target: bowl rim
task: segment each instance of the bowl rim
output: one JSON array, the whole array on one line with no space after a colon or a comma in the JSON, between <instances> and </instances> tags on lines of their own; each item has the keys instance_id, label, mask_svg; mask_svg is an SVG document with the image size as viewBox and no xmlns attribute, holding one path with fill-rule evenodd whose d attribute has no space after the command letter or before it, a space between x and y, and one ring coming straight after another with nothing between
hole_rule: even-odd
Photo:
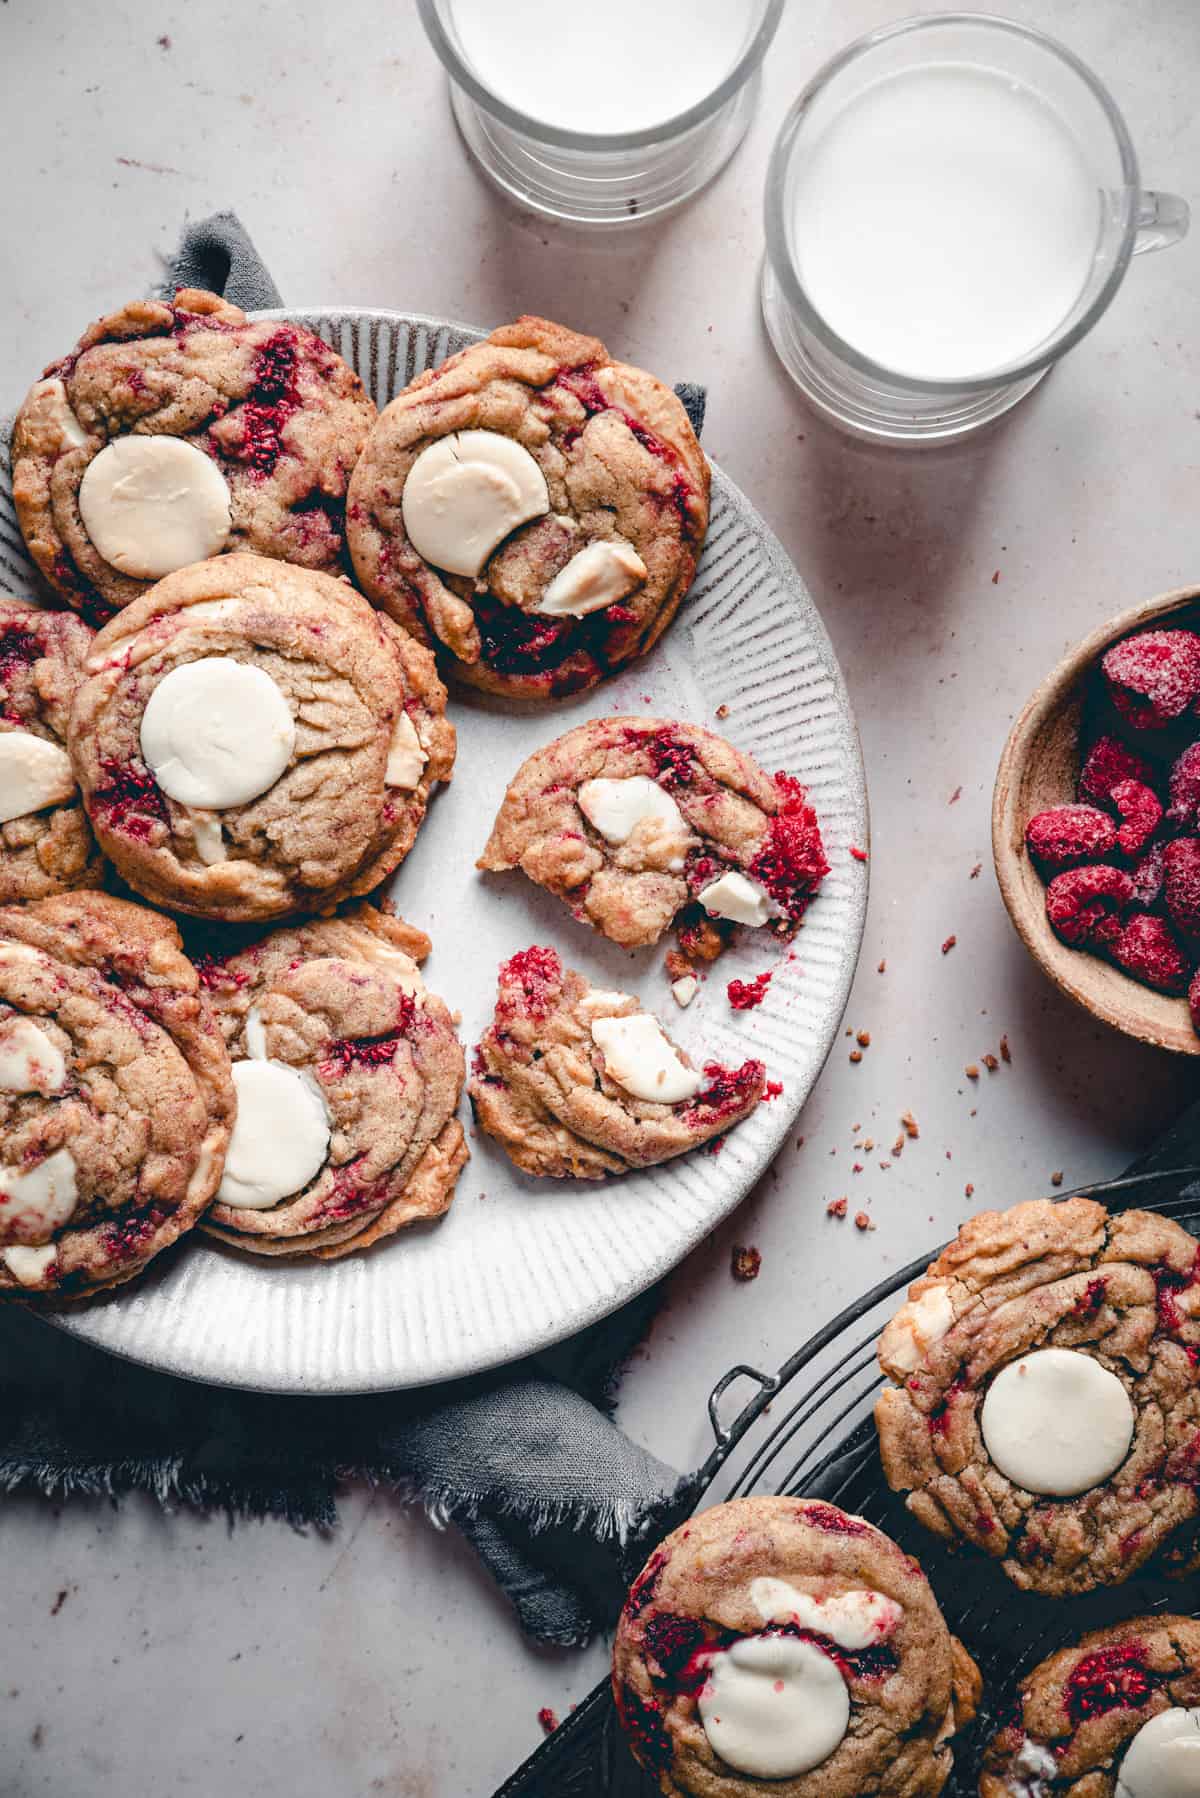
<instances>
[{"instance_id":1,"label":"bowl rim","mask_svg":"<svg viewBox=\"0 0 1200 1798\"><path fill-rule=\"evenodd\" d=\"M1175 588L1126 609L1082 637L1043 679L1014 721L998 764L992 800L992 855L1000 893L1014 929L1042 972L1068 997L1089 1014L1131 1038L1174 1053L1200 1055L1200 1036L1192 1026L1186 998L1157 994L1152 996L1178 1010L1181 1022L1168 1031L1144 1015L1145 996L1153 991L1109 964L1120 993L1129 992L1131 1003L1126 1010L1085 990L1075 969L1083 952L1060 941L1038 915L1043 928L1035 928L1024 902L1021 873L1027 864L1015 849L1019 776L1027 762L1031 745L1052 715L1061 708L1108 647L1121 638L1200 601L1199 583Z\"/></svg>"}]
</instances>

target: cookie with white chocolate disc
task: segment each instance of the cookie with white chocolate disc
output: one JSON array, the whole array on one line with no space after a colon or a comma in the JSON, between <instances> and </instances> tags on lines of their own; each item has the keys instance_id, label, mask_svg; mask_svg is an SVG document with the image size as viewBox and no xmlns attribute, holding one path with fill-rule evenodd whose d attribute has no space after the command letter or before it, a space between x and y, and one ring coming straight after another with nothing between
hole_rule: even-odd
<instances>
[{"instance_id":1,"label":"cookie with white chocolate disc","mask_svg":"<svg viewBox=\"0 0 1200 1798\"><path fill-rule=\"evenodd\" d=\"M415 379L379 416L351 480L346 527L356 575L368 595L422 642L432 645L457 680L496 694L542 699L584 690L651 647L670 623L693 580L708 524L710 472L678 396L651 374L612 359L602 343L543 319L525 316Z\"/></svg>"},{"instance_id":2,"label":"cookie with white chocolate disc","mask_svg":"<svg viewBox=\"0 0 1200 1798\"><path fill-rule=\"evenodd\" d=\"M237 1103L222 1033L174 925L157 913L102 893L78 892L0 908L0 1296L83 1296L129 1280L200 1219L218 1187Z\"/></svg>"},{"instance_id":3,"label":"cookie with white chocolate disc","mask_svg":"<svg viewBox=\"0 0 1200 1798\"><path fill-rule=\"evenodd\" d=\"M0 903L43 897L74 888L98 885L102 868L65 745L72 701L84 680L93 635L86 623L69 613L51 612L22 600L0 596Z\"/></svg>"},{"instance_id":4,"label":"cookie with white chocolate disc","mask_svg":"<svg viewBox=\"0 0 1200 1798\"><path fill-rule=\"evenodd\" d=\"M703 727L655 718L616 716L587 722L533 753L514 775L477 866L490 872L517 868L568 904L575 916L626 948L652 944L690 906L698 919L717 919L719 929L740 924L786 937L795 931L828 869L818 821L803 786L787 774L767 775L751 758Z\"/></svg>"},{"instance_id":5,"label":"cookie with white chocolate disc","mask_svg":"<svg viewBox=\"0 0 1200 1798\"><path fill-rule=\"evenodd\" d=\"M736 1070L711 1061L698 1070L633 996L592 988L582 975L563 966L555 950L534 945L501 965L494 1020L478 1047L468 1088L478 1122L523 1172L559 1178L599 1178L653 1165L681 1155L733 1127L757 1108L766 1088L763 1062L749 1059Z\"/></svg>"},{"instance_id":6,"label":"cookie with white chocolate disc","mask_svg":"<svg viewBox=\"0 0 1200 1798\"><path fill-rule=\"evenodd\" d=\"M868 1521L824 1503L781 1497L752 1497L718 1505L682 1525L655 1550L630 1590L614 1642L613 1685L617 1710L633 1753L669 1798L887 1798L932 1798L943 1790L953 1767L951 1737L973 1717L981 1691L978 1669L947 1627L920 1566Z\"/></svg>"},{"instance_id":7,"label":"cookie with white chocolate disc","mask_svg":"<svg viewBox=\"0 0 1200 1798\"><path fill-rule=\"evenodd\" d=\"M70 751L96 837L129 885L152 901L192 915L235 921L269 920L302 911L322 911L373 888L402 861L414 842L434 783L449 779L455 755L455 730L445 716L446 695L430 653L376 611L343 580L244 553L219 557L169 576L122 611L94 640L89 679L76 698L70 725Z\"/></svg>"},{"instance_id":8,"label":"cookie with white chocolate disc","mask_svg":"<svg viewBox=\"0 0 1200 1798\"><path fill-rule=\"evenodd\" d=\"M429 953L429 939L400 920L362 904L342 916L278 929L232 956L197 958L201 976L217 1011L232 1058L239 1109L220 1187L204 1228L222 1241L260 1255L338 1258L447 1211L468 1152L456 1112L465 1073L463 1053L447 1005L426 989L417 964Z\"/></svg>"},{"instance_id":9,"label":"cookie with white chocolate disc","mask_svg":"<svg viewBox=\"0 0 1200 1798\"><path fill-rule=\"evenodd\" d=\"M947 1539L961 1537L994 1558L1020 1588L1060 1596L1124 1582L1200 1510L1200 1244L1171 1219L1137 1210L1111 1214L1092 1199L1074 1198L1058 1204L1040 1199L972 1218L920 1279L881 1336L878 1359L891 1384L880 1394L875 1413L885 1477L923 1524Z\"/></svg>"},{"instance_id":10,"label":"cookie with white chocolate disc","mask_svg":"<svg viewBox=\"0 0 1200 1798\"><path fill-rule=\"evenodd\" d=\"M14 502L29 551L45 580L67 602L100 624L169 572L225 551L247 549L331 574L344 568L345 503L349 477L377 411L354 371L315 335L289 322L252 319L213 293L178 291L173 301L137 301L90 326L74 350L35 383L17 415L12 445Z\"/></svg>"},{"instance_id":11,"label":"cookie with white chocolate disc","mask_svg":"<svg viewBox=\"0 0 1200 1798\"><path fill-rule=\"evenodd\" d=\"M1200 1791L1200 1620L1157 1613L1098 1630L1042 1661L1024 1680L1012 1720L993 1738L985 1751L979 1789L982 1798L1195 1798Z\"/></svg>"}]
</instances>

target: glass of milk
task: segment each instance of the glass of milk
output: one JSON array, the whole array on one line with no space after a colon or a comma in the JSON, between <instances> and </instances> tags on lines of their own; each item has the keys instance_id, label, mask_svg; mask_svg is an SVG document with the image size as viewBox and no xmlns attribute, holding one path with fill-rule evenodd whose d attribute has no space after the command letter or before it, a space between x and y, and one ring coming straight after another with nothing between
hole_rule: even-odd
<instances>
[{"instance_id":1,"label":"glass of milk","mask_svg":"<svg viewBox=\"0 0 1200 1798\"><path fill-rule=\"evenodd\" d=\"M599 7L594 0L416 0L427 34L448 72L453 112L466 143L490 178L521 205L546 215L584 225L624 224L663 213L693 195L715 175L739 145L757 101L762 61L779 23L785 0L606 0Z\"/></svg>"},{"instance_id":2,"label":"glass of milk","mask_svg":"<svg viewBox=\"0 0 1200 1798\"><path fill-rule=\"evenodd\" d=\"M1178 241L1190 218L1183 199L1141 189L1137 158L1121 113L1099 79L1064 46L1019 24L976 13L919 16L874 33L847 48L824 67L791 108L775 148L768 176L762 302L770 338L790 374L812 402L855 435L892 442L946 442L982 426L1012 406L1093 326L1114 296L1133 255Z\"/></svg>"}]
</instances>

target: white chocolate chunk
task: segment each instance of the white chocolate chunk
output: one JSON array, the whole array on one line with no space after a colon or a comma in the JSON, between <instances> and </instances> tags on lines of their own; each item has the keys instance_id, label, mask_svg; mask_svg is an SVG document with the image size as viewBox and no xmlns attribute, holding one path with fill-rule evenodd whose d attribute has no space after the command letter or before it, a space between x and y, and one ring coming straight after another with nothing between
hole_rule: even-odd
<instances>
[{"instance_id":1,"label":"white chocolate chunk","mask_svg":"<svg viewBox=\"0 0 1200 1798\"><path fill-rule=\"evenodd\" d=\"M39 1025L27 1017L13 1016L0 1021L0 1091L20 1093L35 1092L45 1096L61 1090L66 1080L67 1071L65 1059L60 1049Z\"/></svg>"},{"instance_id":2,"label":"white chocolate chunk","mask_svg":"<svg viewBox=\"0 0 1200 1798\"><path fill-rule=\"evenodd\" d=\"M64 382L55 376L38 381L31 389L23 409L25 431L33 436L38 446L59 455L68 449L83 447L88 441L88 437L70 406Z\"/></svg>"},{"instance_id":3,"label":"white chocolate chunk","mask_svg":"<svg viewBox=\"0 0 1200 1798\"><path fill-rule=\"evenodd\" d=\"M549 495L544 475L531 453L511 437L487 430L467 430L438 439L419 453L406 478L401 499L404 528L417 553L436 568L460 575L477 576L496 547L522 524L549 512Z\"/></svg>"},{"instance_id":4,"label":"white chocolate chunk","mask_svg":"<svg viewBox=\"0 0 1200 1798\"><path fill-rule=\"evenodd\" d=\"M844 1739L851 1718L848 1686L834 1661L809 1641L788 1636L746 1636L711 1657L709 1676L698 1698L701 1720L711 1748L730 1766L759 1780L792 1779L824 1763Z\"/></svg>"},{"instance_id":5,"label":"white chocolate chunk","mask_svg":"<svg viewBox=\"0 0 1200 1798\"><path fill-rule=\"evenodd\" d=\"M0 1260L6 1264L8 1270L20 1285L30 1288L40 1286L57 1259L57 1248L53 1243L43 1247L33 1248L22 1246L14 1246L0 1252Z\"/></svg>"},{"instance_id":6,"label":"white chocolate chunk","mask_svg":"<svg viewBox=\"0 0 1200 1798\"><path fill-rule=\"evenodd\" d=\"M1159 1713L1142 1725L1130 1744L1119 1770L1116 1798L1196 1798L1200 1791L1200 1707L1186 1709L1177 1707Z\"/></svg>"},{"instance_id":7,"label":"white chocolate chunk","mask_svg":"<svg viewBox=\"0 0 1200 1798\"><path fill-rule=\"evenodd\" d=\"M880 1355L885 1365L894 1366L904 1372L914 1372L931 1348L943 1339L955 1320L946 1283L938 1283L928 1288L918 1299L907 1302L885 1328L880 1339Z\"/></svg>"},{"instance_id":8,"label":"white chocolate chunk","mask_svg":"<svg viewBox=\"0 0 1200 1798\"><path fill-rule=\"evenodd\" d=\"M682 1008L688 1008L698 992L699 982L695 976L685 975L674 981L671 986L672 994L677 1004Z\"/></svg>"},{"instance_id":9,"label":"white chocolate chunk","mask_svg":"<svg viewBox=\"0 0 1200 1798\"><path fill-rule=\"evenodd\" d=\"M419 736L411 718L406 712L401 710L392 734L385 774L385 784L412 791L417 787L428 758L421 744Z\"/></svg>"},{"instance_id":10,"label":"white chocolate chunk","mask_svg":"<svg viewBox=\"0 0 1200 1798\"><path fill-rule=\"evenodd\" d=\"M0 824L70 800L77 789L69 756L59 745L21 729L0 732Z\"/></svg>"},{"instance_id":11,"label":"white chocolate chunk","mask_svg":"<svg viewBox=\"0 0 1200 1798\"><path fill-rule=\"evenodd\" d=\"M217 809L244 804L272 787L289 765L295 744L295 725L288 701L272 677L259 667L215 655L173 667L155 687L143 714L140 733L141 751L163 792L180 803L205 809Z\"/></svg>"},{"instance_id":12,"label":"white chocolate chunk","mask_svg":"<svg viewBox=\"0 0 1200 1798\"><path fill-rule=\"evenodd\" d=\"M849 1651L857 1651L885 1640L894 1633L903 1616L902 1607L887 1596L869 1589L855 1589L832 1593L822 1600L778 1578L763 1576L751 1580L750 1595L764 1622L784 1622L795 1618L802 1628L827 1637Z\"/></svg>"},{"instance_id":13,"label":"white chocolate chunk","mask_svg":"<svg viewBox=\"0 0 1200 1798\"><path fill-rule=\"evenodd\" d=\"M591 1036L604 1055L605 1068L610 1077L633 1096L646 1101L673 1104L693 1097L703 1084L700 1074L685 1066L655 1019L647 1013L635 1013L629 1017L597 1017L591 1024Z\"/></svg>"},{"instance_id":14,"label":"white chocolate chunk","mask_svg":"<svg viewBox=\"0 0 1200 1798\"><path fill-rule=\"evenodd\" d=\"M577 552L549 583L536 610L540 614L553 617L581 617L605 608L623 599L646 579L646 565L628 543L596 540Z\"/></svg>"},{"instance_id":15,"label":"white chocolate chunk","mask_svg":"<svg viewBox=\"0 0 1200 1798\"><path fill-rule=\"evenodd\" d=\"M228 858L220 819L214 813L189 807L189 813L193 827L196 852L201 862L208 866L216 865Z\"/></svg>"},{"instance_id":16,"label":"white chocolate chunk","mask_svg":"<svg viewBox=\"0 0 1200 1798\"><path fill-rule=\"evenodd\" d=\"M980 1423L987 1451L1001 1472L1021 1488L1039 1495L1066 1497L1080 1494L1104 1482L1126 1460L1133 1437L1135 1419L1132 1404L1120 1380L1089 1355L1074 1350L1051 1348L1029 1354L1005 1366L991 1383L981 1409Z\"/></svg>"},{"instance_id":17,"label":"white chocolate chunk","mask_svg":"<svg viewBox=\"0 0 1200 1798\"><path fill-rule=\"evenodd\" d=\"M1013 1788L1013 1798L1049 1798L1051 1782L1057 1779L1059 1768L1056 1758L1040 1745L1026 1738L1011 1764L1011 1769L1020 1781L1020 1785Z\"/></svg>"},{"instance_id":18,"label":"white chocolate chunk","mask_svg":"<svg viewBox=\"0 0 1200 1798\"><path fill-rule=\"evenodd\" d=\"M216 1202L248 1209L267 1209L304 1189L324 1165L330 1140L330 1117L320 1093L299 1071L281 1062L255 1059L235 1062L232 1073L239 1106Z\"/></svg>"},{"instance_id":19,"label":"white chocolate chunk","mask_svg":"<svg viewBox=\"0 0 1200 1798\"><path fill-rule=\"evenodd\" d=\"M773 906L769 895L763 887L736 870L730 870L698 892L699 901L708 913L741 924L757 927L764 925L773 914Z\"/></svg>"},{"instance_id":20,"label":"white chocolate chunk","mask_svg":"<svg viewBox=\"0 0 1200 1798\"><path fill-rule=\"evenodd\" d=\"M642 819L657 819L684 838L687 834L687 826L675 802L668 793L649 777L641 775L617 779L599 778L584 781L578 791L578 803L585 817L610 845L625 844Z\"/></svg>"},{"instance_id":21,"label":"white chocolate chunk","mask_svg":"<svg viewBox=\"0 0 1200 1798\"><path fill-rule=\"evenodd\" d=\"M269 1060L266 1042L265 1027L258 1006L251 1006L247 1012L244 1025L244 1034L248 1057L263 1061Z\"/></svg>"},{"instance_id":22,"label":"white chocolate chunk","mask_svg":"<svg viewBox=\"0 0 1200 1798\"><path fill-rule=\"evenodd\" d=\"M102 558L121 573L154 581L179 568L217 554L226 544L231 526L230 490L217 464L193 444L176 437L132 434L115 438L88 464L79 489L79 510L86 532Z\"/></svg>"},{"instance_id":23,"label":"white chocolate chunk","mask_svg":"<svg viewBox=\"0 0 1200 1798\"><path fill-rule=\"evenodd\" d=\"M75 1160L68 1149L60 1148L24 1172L14 1168L0 1168L0 1212L6 1224L49 1235L66 1223L74 1212L77 1194Z\"/></svg>"}]
</instances>

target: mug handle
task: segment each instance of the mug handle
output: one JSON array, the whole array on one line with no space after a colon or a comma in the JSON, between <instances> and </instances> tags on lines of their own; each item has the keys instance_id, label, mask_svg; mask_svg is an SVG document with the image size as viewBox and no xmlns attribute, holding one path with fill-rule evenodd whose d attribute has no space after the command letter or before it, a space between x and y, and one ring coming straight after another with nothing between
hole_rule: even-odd
<instances>
[{"instance_id":1,"label":"mug handle","mask_svg":"<svg viewBox=\"0 0 1200 1798\"><path fill-rule=\"evenodd\" d=\"M1165 248L1181 240L1189 230L1190 210L1187 202L1180 196L1148 189L1140 194L1137 219L1137 228L1133 249L1134 255Z\"/></svg>"}]
</instances>

